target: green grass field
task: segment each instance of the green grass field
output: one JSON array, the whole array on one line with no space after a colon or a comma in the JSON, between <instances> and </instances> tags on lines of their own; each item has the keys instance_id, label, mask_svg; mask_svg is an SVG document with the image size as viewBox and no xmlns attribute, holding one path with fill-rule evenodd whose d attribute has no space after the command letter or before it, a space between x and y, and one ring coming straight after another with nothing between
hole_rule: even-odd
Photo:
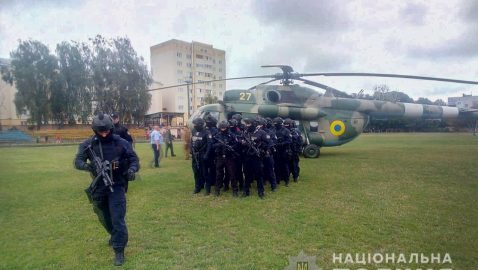
<instances>
[{"instance_id":1,"label":"green grass field","mask_svg":"<svg viewBox=\"0 0 478 270\"><path fill-rule=\"evenodd\" d=\"M282 269L288 265L288 256L296 256L302 249L308 256L317 256L317 264L325 270L347 266L333 264L332 253L438 253L451 255L453 269L478 269L478 138L467 134L390 134L371 135L365 134L349 144L335 148L323 148L320 159L301 159L301 177L298 184L292 183L288 189L282 185L277 193L266 193L266 200L259 200L256 194L248 198L233 198L229 192L218 198L192 194L193 184L190 161L184 160L180 144L174 147L179 154L174 158L163 159L159 169L151 168L152 153L148 144L138 144L136 148L142 164L141 179L129 184L127 221L130 237L124 269ZM99 224L83 191L90 181L88 174L74 169L72 162L77 149L77 146L33 147L1 148L0 175L0 269L111 269L113 253L107 244L108 236ZM397 268L439 267L430 264L380 265L354 265L349 269L374 269L387 266Z\"/></svg>"}]
</instances>

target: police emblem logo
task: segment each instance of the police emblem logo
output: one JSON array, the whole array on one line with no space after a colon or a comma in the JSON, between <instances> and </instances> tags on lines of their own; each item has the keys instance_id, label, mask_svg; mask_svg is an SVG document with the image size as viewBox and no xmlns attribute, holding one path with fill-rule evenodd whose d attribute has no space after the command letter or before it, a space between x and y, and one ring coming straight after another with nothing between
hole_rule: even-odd
<instances>
[{"instance_id":1,"label":"police emblem logo","mask_svg":"<svg viewBox=\"0 0 478 270\"><path fill-rule=\"evenodd\" d=\"M302 251L301 251L298 256L290 256L289 259L289 265L283 270L323 270L318 266L316 264L316 256L308 256Z\"/></svg>"}]
</instances>

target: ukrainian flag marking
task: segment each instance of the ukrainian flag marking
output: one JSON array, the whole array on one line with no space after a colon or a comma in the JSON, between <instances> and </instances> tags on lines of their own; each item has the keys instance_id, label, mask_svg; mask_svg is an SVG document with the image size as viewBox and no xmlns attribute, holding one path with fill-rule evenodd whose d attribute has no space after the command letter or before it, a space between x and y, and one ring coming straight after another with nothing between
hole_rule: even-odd
<instances>
[{"instance_id":1,"label":"ukrainian flag marking","mask_svg":"<svg viewBox=\"0 0 478 270\"><path fill-rule=\"evenodd\" d=\"M345 131L345 125L343 121L339 120L334 120L330 125L330 129L331 133L335 136L339 136L343 134Z\"/></svg>"}]
</instances>

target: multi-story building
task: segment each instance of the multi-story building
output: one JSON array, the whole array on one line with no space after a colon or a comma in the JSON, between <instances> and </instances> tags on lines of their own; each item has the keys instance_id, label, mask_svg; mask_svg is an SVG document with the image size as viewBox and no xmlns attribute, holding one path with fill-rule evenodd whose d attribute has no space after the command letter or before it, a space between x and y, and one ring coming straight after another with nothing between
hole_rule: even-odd
<instances>
[{"instance_id":1,"label":"multi-story building","mask_svg":"<svg viewBox=\"0 0 478 270\"><path fill-rule=\"evenodd\" d=\"M17 115L16 107L14 102L15 94L17 90L14 85L11 85L7 83L0 78L0 128L15 126L26 125L28 117L27 115ZM0 68L4 67L8 68L10 65L10 61L7 59L0 58Z\"/></svg>"},{"instance_id":2,"label":"multi-story building","mask_svg":"<svg viewBox=\"0 0 478 270\"><path fill-rule=\"evenodd\" d=\"M225 51L216 49L211 45L193 41L191 43L179 40L174 39L155 45L150 48L151 72L154 81L161 83L164 87L192 82L199 82L224 79L226 74L225 55ZM161 96L162 104L158 104L153 98L152 104L148 113L169 112L184 113L185 119L197 109L204 104L204 99L208 94L221 100L225 91L225 81L219 81L215 82L211 82L195 84L189 86L181 86L160 90Z\"/></svg>"},{"instance_id":3,"label":"multi-story building","mask_svg":"<svg viewBox=\"0 0 478 270\"><path fill-rule=\"evenodd\" d=\"M461 97L449 97L448 100L448 105L451 106L457 107L464 110L473 109L478 109L478 96L475 96L463 94L463 96Z\"/></svg>"}]
</instances>

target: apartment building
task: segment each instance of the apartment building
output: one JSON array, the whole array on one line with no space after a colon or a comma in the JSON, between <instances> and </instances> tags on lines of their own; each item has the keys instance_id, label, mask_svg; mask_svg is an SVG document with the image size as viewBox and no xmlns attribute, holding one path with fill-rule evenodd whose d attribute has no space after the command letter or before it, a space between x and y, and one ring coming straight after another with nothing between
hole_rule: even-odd
<instances>
[{"instance_id":1,"label":"apartment building","mask_svg":"<svg viewBox=\"0 0 478 270\"><path fill-rule=\"evenodd\" d=\"M191 43L179 40L173 39L150 47L150 59L152 76L154 81L161 84L165 87L174 85L183 84L189 81L196 82L201 82L224 79L226 74L225 51L216 49L211 45L193 41ZM207 94L211 94L221 100L226 88L225 81L218 81L189 85L189 94L187 86L180 86L159 91L161 98L153 99L151 107L148 113L167 112L184 113L184 118L188 119L188 105L190 115L198 108L204 104L204 99ZM160 99L161 103L157 103Z\"/></svg>"},{"instance_id":2,"label":"apartment building","mask_svg":"<svg viewBox=\"0 0 478 270\"><path fill-rule=\"evenodd\" d=\"M11 85L7 83L0 78L0 127L7 127L15 126L26 125L28 117L27 115L17 115L16 107L14 102L15 94L17 90L14 85ZM10 66L10 60L8 59L0 58L0 68Z\"/></svg>"}]
</instances>

